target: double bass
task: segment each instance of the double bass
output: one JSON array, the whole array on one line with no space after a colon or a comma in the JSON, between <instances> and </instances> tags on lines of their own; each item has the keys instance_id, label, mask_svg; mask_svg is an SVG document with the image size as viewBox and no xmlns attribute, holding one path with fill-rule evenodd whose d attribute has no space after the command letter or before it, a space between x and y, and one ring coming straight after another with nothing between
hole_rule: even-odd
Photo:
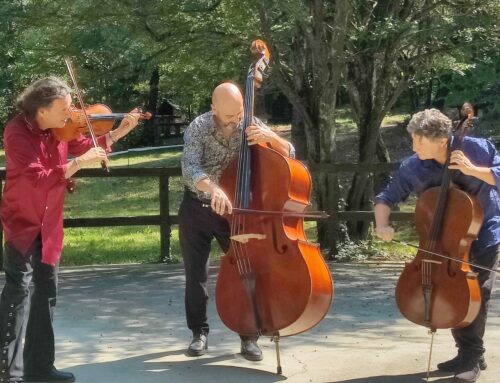
<instances>
[{"instance_id":1,"label":"double bass","mask_svg":"<svg viewBox=\"0 0 500 383\"><path fill-rule=\"evenodd\" d=\"M281 373L278 342L280 337L289 336L303 332L313 327L326 315L332 302L333 288L331 274L321 254L318 246L309 242L306 237L303 224L306 209L310 206L311 177L306 167L299 161L286 157L264 144L248 145L245 132L245 128L253 124L253 105L255 88L262 82L264 72L268 65L270 56L266 44L259 39L252 43L252 50L259 57L249 68L244 99L244 115L239 156L225 169L219 184L229 197L234 208L229 220L231 232L229 249L221 258L219 274L216 285L216 305L220 318L227 327L240 335L255 336L270 336L275 341L278 359L278 373Z\"/></svg>"}]
</instances>

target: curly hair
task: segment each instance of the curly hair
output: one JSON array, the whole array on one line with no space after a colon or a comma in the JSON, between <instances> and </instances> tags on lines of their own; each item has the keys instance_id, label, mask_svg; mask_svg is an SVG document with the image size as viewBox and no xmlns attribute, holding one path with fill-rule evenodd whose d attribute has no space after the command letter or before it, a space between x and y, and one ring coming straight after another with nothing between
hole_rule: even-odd
<instances>
[{"instance_id":1,"label":"curly hair","mask_svg":"<svg viewBox=\"0 0 500 383\"><path fill-rule=\"evenodd\" d=\"M452 127L452 121L440 111L436 109L427 109L413 115L407 127L407 131L411 134L416 134L430 139L447 138L451 135Z\"/></svg>"},{"instance_id":2,"label":"curly hair","mask_svg":"<svg viewBox=\"0 0 500 383\"><path fill-rule=\"evenodd\" d=\"M38 109L50 106L54 100L64 98L71 93L70 87L62 80L56 77L51 76L37 80L25 89L18 98L16 105L19 110L32 117L36 115Z\"/></svg>"}]
</instances>

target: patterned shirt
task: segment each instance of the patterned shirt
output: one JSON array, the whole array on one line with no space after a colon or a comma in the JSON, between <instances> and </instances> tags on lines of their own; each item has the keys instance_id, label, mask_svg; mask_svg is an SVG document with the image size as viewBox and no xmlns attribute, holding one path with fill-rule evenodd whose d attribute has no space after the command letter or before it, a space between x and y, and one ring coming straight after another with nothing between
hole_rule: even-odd
<instances>
[{"instance_id":1,"label":"patterned shirt","mask_svg":"<svg viewBox=\"0 0 500 383\"><path fill-rule=\"evenodd\" d=\"M210 199L209 194L198 190L195 185L201 180L208 178L213 182L218 184L222 173L234 157L239 151L241 140L243 123L239 124L230 138L226 139L216 125L213 117L213 113L210 111L199 116L193 120L184 133L184 143L183 156L181 161L183 178L186 187L191 191L197 194L198 198L203 199ZM255 124L264 129L269 129L263 122L255 117ZM290 144L290 156L294 156L294 149Z\"/></svg>"},{"instance_id":2,"label":"patterned shirt","mask_svg":"<svg viewBox=\"0 0 500 383\"><path fill-rule=\"evenodd\" d=\"M472 176L467 176L459 171L453 172L452 182L462 190L476 197L484 212L484 220L477 240L472 245L486 247L500 243L500 156L491 142L481 138L465 137L460 148L475 166L491 168L496 185L491 185ZM415 154L403 161L390 184L379 194L375 198L375 203L383 203L391 207L405 200L412 191L418 196L429 188L440 185L443 166L434 160L421 160Z\"/></svg>"}]
</instances>

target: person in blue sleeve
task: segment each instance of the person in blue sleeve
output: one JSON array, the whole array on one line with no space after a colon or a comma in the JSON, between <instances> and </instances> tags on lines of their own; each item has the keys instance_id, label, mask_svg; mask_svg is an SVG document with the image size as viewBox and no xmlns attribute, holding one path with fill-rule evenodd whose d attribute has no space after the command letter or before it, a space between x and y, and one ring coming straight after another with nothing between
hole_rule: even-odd
<instances>
[{"instance_id":1,"label":"person in blue sleeve","mask_svg":"<svg viewBox=\"0 0 500 383\"><path fill-rule=\"evenodd\" d=\"M452 133L452 121L437 109L427 109L413 115L406 129L411 135L415 154L404 160L387 187L375 197L375 235L381 239L388 241L394 238L394 231L389 222L391 208L403 201L413 192L418 196L428 189L440 185L443 168L447 158L447 142ZM500 249L500 157L492 143L488 139L469 137L464 137L460 149L451 153L449 169L457 170L452 177L453 183L462 190L476 197L484 212L484 221L477 238L472 244L470 254L471 262L495 270L498 265L498 256ZM482 304L477 318L468 326L464 328L451 330L458 350L458 355L448 361L438 364L438 370L455 373L456 380L464 382L476 382L482 370L487 367L484 357L485 350L483 341L489 301L497 273L476 268L482 296Z\"/></svg>"}]
</instances>

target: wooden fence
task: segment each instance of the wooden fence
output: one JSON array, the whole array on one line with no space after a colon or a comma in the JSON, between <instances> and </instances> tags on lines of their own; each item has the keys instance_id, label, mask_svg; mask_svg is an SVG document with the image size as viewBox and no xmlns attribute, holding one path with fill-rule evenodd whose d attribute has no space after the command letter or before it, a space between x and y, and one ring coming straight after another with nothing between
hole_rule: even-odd
<instances>
[{"instance_id":1,"label":"wooden fence","mask_svg":"<svg viewBox=\"0 0 500 383\"><path fill-rule=\"evenodd\" d=\"M156 225L160 226L160 236L161 240L160 259L164 260L168 262L170 259L170 240L171 226L178 223L178 216L170 214L169 209L170 205L169 196L169 181L171 177L177 177L181 176L181 171L180 167L170 168L112 168L109 174L99 169L84 169L78 172L76 178L93 177L91 178L126 177L153 177L159 179L159 211L157 215L136 216L128 217L109 217L87 218L68 218L64 219L64 227L103 227L124 226L147 225ZM2 195L3 183L7 174L3 168L0 172L0 178L2 185L0 189L0 199ZM0 245L0 260L3 259L3 247ZM1 237L3 240L3 230L1 229Z\"/></svg>"},{"instance_id":2,"label":"wooden fence","mask_svg":"<svg viewBox=\"0 0 500 383\"><path fill-rule=\"evenodd\" d=\"M369 164L347 163L340 163L317 166L309 166L310 171L313 172L321 171L335 174L346 173L364 172L377 173L386 173L391 172L398 168L401 162L393 162L391 163L377 163ZM331 191L331 195L336 199L330 204L334 207L333 211L329 211L330 217L339 221L374 221L374 216L373 211L346 211L338 209L338 200L340 193L339 189ZM414 212L403 212L395 211L391 213L391 220L396 221L414 221Z\"/></svg>"},{"instance_id":3,"label":"wooden fence","mask_svg":"<svg viewBox=\"0 0 500 383\"><path fill-rule=\"evenodd\" d=\"M156 115L153 122L154 138L154 145L162 145L166 143L170 138L174 137L178 137L182 136L183 131L189 124L179 116L175 115Z\"/></svg>"},{"instance_id":4,"label":"wooden fence","mask_svg":"<svg viewBox=\"0 0 500 383\"><path fill-rule=\"evenodd\" d=\"M172 225L178 224L178 215L170 215L169 182L170 178L182 176L180 167L171 167L167 168L112 168L109 174L104 172L100 169L84 169L78 172L76 178L132 177L151 177L159 179L159 211L157 215L122 217L74 218L64 219L64 227L102 227L148 225L160 225L161 250L159 259L167 262L171 259L170 254L170 238ZM312 168L312 171L324 171L334 173L365 171L374 172L386 172L394 170L398 166L397 162L380 164L335 164L323 166L319 169ZM337 210L329 212L330 218L342 221L373 221L373 211L341 211ZM392 212L391 219L397 221L409 221L413 219L414 214L410 212ZM6 175L5 169L0 169L0 176L0 200L2 196L3 185ZM3 247L0 245L0 262L3 258ZM3 240L3 231L0 226L0 235ZM316 220L314 217L307 220Z\"/></svg>"}]
</instances>

